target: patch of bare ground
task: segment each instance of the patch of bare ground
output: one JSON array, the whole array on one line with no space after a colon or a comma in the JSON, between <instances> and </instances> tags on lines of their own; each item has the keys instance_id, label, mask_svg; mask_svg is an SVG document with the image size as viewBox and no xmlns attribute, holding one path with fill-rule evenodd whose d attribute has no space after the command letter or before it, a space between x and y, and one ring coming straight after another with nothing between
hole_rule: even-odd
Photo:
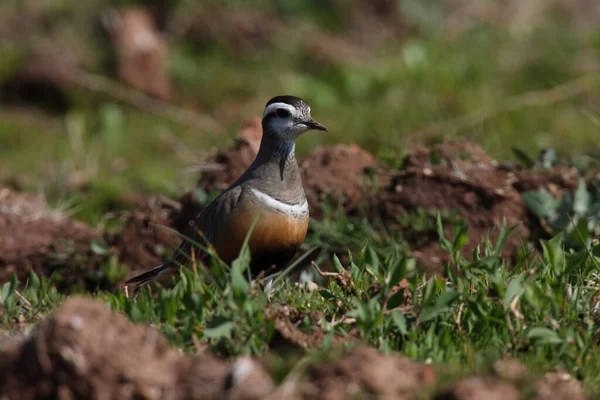
<instances>
[{"instance_id":1,"label":"patch of bare ground","mask_svg":"<svg viewBox=\"0 0 600 400\"><path fill-rule=\"evenodd\" d=\"M374 156L356 145L337 145L329 147L317 147L300 161L300 167L312 218L322 219L324 202L328 199L332 200L333 204L341 204L343 214L357 209L368 192L368 185L369 177L367 171L368 167L374 167L376 163Z\"/></svg>"},{"instance_id":2,"label":"patch of bare ground","mask_svg":"<svg viewBox=\"0 0 600 400\"><path fill-rule=\"evenodd\" d=\"M99 258L91 252L90 247L92 241L101 237L99 232L80 222L73 221L61 212L50 209L42 197L29 193L19 193L4 187L0 192L0 282L7 281L11 273L15 273L19 279L26 280L31 270L40 275L49 276L56 272L61 273L61 281L63 285L79 284L85 286L90 274L97 266Z\"/></svg>"},{"instance_id":3,"label":"patch of bare ground","mask_svg":"<svg viewBox=\"0 0 600 400\"><path fill-rule=\"evenodd\" d=\"M305 379L298 386L299 397L304 399L315 398L331 400L353 398L365 394L374 398L389 399L412 399L421 388L434 386L436 379L434 371L431 366L416 363L397 355L383 355L376 350L365 346L358 346L337 361L312 366L307 373Z\"/></svg>"},{"instance_id":4,"label":"patch of bare ground","mask_svg":"<svg viewBox=\"0 0 600 400\"><path fill-rule=\"evenodd\" d=\"M543 378L537 382L535 386L536 400L583 400L586 398L583 393L581 382L566 372L557 371L546 373Z\"/></svg>"},{"instance_id":5,"label":"patch of bare ground","mask_svg":"<svg viewBox=\"0 0 600 400\"><path fill-rule=\"evenodd\" d=\"M374 197L374 208L378 209L383 220L393 224L400 214L421 209L437 211L444 210L454 210L469 226L468 236L469 242L463 249L463 254L469 255L487 234L495 228L499 228L505 219L508 226L517 225L516 232L506 241L502 251L504 256L511 257L521 247L521 240L529 238L530 232L527 226L527 213L520 195L512 186L515 176L497 168L487 154L478 146L470 142L461 142L436 145L432 148L418 147L408 155L405 164L405 168L394 175L389 186ZM432 229L425 232L406 232L408 242L412 245L413 254L424 269L434 272L442 272L442 266L448 259L448 254L440 248L436 231ZM443 231L447 237L452 237L454 228L452 224L446 224Z\"/></svg>"},{"instance_id":6,"label":"patch of bare ground","mask_svg":"<svg viewBox=\"0 0 600 400\"><path fill-rule=\"evenodd\" d=\"M168 229L172 226L171 216L175 213L180 214L181 204L163 197L153 197L147 198L137 197L131 200L133 206L131 211L123 212L120 217L123 224L122 230L117 234L106 234L105 239L111 247L113 252L118 255L120 263L127 265L132 273L138 273L159 265L164 261L166 253L174 249L179 245L181 238L174 232Z\"/></svg>"},{"instance_id":7,"label":"patch of bare ground","mask_svg":"<svg viewBox=\"0 0 600 400\"><path fill-rule=\"evenodd\" d=\"M435 396L433 400L520 400L519 392L515 386L509 383L491 378L470 377L459 381L453 384L447 389Z\"/></svg>"}]
</instances>

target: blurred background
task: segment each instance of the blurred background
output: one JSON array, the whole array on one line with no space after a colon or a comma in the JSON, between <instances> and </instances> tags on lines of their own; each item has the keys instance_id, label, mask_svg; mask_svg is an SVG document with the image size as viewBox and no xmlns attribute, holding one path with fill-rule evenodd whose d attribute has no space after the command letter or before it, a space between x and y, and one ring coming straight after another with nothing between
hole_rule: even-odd
<instances>
[{"instance_id":1,"label":"blurred background","mask_svg":"<svg viewBox=\"0 0 600 400\"><path fill-rule=\"evenodd\" d=\"M411 145L459 137L472 139L498 160L514 160L517 154L534 157L543 149L556 148L560 157L599 154L600 4L594 0L441 0L318 0L192 1L52 0L2 0L0 8L0 181L22 190L41 191L57 204L77 204L79 188L91 189L85 198L93 212L77 211L80 218L92 222L106 210L105 204L122 193L161 193L174 197L193 187L204 161L218 148L230 145L246 121L260 116L266 100L278 94L293 94L308 100L315 118L329 127L329 134L306 134L298 144L301 155L319 144L356 143L392 166L398 164Z\"/></svg>"}]
</instances>

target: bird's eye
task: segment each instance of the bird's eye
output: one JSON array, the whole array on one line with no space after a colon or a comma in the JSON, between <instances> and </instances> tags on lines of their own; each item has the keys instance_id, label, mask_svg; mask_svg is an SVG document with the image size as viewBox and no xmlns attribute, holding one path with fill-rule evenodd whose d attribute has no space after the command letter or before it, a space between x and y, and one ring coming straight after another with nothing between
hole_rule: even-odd
<instances>
[{"instance_id":1,"label":"bird's eye","mask_svg":"<svg viewBox=\"0 0 600 400\"><path fill-rule=\"evenodd\" d=\"M276 112L277 116L281 118L286 118L290 116L290 112L287 110L282 108L278 108Z\"/></svg>"}]
</instances>

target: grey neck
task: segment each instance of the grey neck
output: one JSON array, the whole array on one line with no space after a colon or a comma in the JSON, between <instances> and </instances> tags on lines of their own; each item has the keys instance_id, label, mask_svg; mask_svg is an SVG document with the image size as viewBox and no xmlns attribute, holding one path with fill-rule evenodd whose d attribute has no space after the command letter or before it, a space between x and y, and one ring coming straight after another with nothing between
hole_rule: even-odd
<instances>
[{"instance_id":1,"label":"grey neck","mask_svg":"<svg viewBox=\"0 0 600 400\"><path fill-rule=\"evenodd\" d=\"M295 142L291 140L286 140L272 134L263 134L263 136L258 153L255 160L242 176L237 183L244 183L282 202L289 204L299 204L305 201L305 196L300 173L295 156Z\"/></svg>"}]
</instances>

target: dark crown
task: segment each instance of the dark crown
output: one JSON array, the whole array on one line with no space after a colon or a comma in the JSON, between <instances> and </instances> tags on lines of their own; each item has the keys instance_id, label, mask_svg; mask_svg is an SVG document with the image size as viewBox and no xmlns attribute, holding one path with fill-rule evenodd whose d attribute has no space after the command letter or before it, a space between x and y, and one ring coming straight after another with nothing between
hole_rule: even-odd
<instances>
[{"instance_id":1,"label":"dark crown","mask_svg":"<svg viewBox=\"0 0 600 400\"><path fill-rule=\"evenodd\" d=\"M265 108L269 106L270 104L279 102L284 103L291 105L296 108L300 109L306 105L305 101L300 98L293 96L285 95L281 95L283 96L277 96L268 101L265 107Z\"/></svg>"}]
</instances>

